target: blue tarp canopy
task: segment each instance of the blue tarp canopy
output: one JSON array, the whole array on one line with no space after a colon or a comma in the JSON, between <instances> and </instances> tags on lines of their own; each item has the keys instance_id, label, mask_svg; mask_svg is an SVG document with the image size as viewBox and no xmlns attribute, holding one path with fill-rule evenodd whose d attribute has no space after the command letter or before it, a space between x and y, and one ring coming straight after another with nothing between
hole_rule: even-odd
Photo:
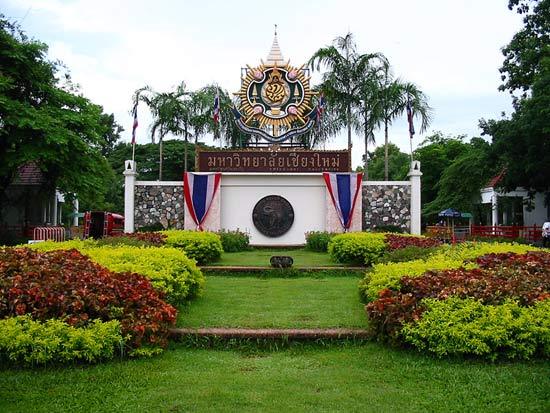
<instances>
[{"instance_id":1,"label":"blue tarp canopy","mask_svg":"<svg viewBox=\"0 0 550 413\"><path fill-rule=\"evenodd\" d=\"M440 217L449 217L458 218L462 217L462 216L461 212L456 210L452 208L449 208L442 211L437 215Z\"/></svg>"}]
</instances>

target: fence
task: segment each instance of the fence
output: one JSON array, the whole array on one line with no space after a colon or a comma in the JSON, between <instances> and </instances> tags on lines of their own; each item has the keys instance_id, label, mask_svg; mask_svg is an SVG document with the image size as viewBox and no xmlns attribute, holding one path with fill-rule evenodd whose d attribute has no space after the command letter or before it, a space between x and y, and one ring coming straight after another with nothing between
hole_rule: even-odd
<instances>
[{"instance_id":1,"label":"fence","mask_svg":"<svg viewBox=\"0 0 550 413\"><path fill-rule=\"evenodd\" d=\"M33 233L33 240L44 240L65 241L65 227L35 227Z\"/></svg>"},{"instance_id":2,"label":"fence","mask_svg":"<svg viewBox=\"0 0 550 413\"><path fill-rule=\"evenodd\" d=\"M521 238L533 243L540 240L542 236L541 228L537 226L481 226L471 225L471 236L490 237L495 237L512 239Z\"/></svg>"}]
</instances>

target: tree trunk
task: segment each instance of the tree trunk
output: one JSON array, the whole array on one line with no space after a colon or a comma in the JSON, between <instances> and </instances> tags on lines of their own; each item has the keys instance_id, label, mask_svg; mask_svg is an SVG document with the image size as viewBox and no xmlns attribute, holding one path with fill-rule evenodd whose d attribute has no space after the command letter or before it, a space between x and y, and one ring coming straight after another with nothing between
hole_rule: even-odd
<instances>
[{"instance_id":1,"label":"tree trunk","mask_svg":"<svg viewBox=\"0 0 550 413\"><path fill-rule=\"evenodd\" d=\"M163 139L161 136L159 139L159 181L162 181L163 161Z\"/></svg>"},{"instance_id":2,"label":"tree trunk","mask_svg":"<svg viewBox=\"0 0 550 413\"><path fill-rule=\"evenodd\" d=\"M187 155L188 147L187 149L188 144L187 127L187 125L185 125L184 134L185 138L184 153L184 170L186 173L188 169L187 160Z\"/></svg>"},{"instance_id":3,"label":"tree trunk","mask_svg":"<svg viewBox=\"0 0 550 413\"><path fill-rule=\"evenodd\" d=\"M384 122L385 134L385 138L384 159L384 176L386 181L388 181L388 123L387 118Z\"/></svg>"},{"instance_id":4,"label":"tree trunk","mask_svg":"<svg viewBox=\"0 0 550 413\"><path fill-rule=\"evenodd\" d=\"M351 135L352 131L351 132L352 127L351 122L351 108L349 103L347 106L347 119L348 139L348 150L350 151L350 155L351 157L352 143L352 139Z\"/></svg>"}]
</instances>

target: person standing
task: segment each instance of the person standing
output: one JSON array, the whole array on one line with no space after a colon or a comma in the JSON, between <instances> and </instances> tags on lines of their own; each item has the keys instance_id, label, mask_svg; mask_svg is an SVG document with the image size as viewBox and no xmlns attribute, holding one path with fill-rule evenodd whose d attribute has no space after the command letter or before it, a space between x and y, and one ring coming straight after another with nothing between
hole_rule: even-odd
<instances>
[{"instance_id":1,"label":"person standing","mask_svg":"<svg viewBox=\"0 0 550 413\"><path fill-rule=\"evenodd\" d=\"M550 246L550 221L548 221L544 223L542 227L542 246L545 247L545 248Z\"/></svg>"}]
</instances>

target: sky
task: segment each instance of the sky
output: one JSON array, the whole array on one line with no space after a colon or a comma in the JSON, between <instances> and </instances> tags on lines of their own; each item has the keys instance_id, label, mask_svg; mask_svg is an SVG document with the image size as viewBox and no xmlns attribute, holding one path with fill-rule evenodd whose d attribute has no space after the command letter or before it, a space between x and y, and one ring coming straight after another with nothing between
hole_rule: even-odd
<instances>
[{"instance_id":1,"label":"sky","mask_svg":"<svg viewBox=\"0 0 550 413\"><path fill-rule=\"evenodd\" d=\"M415 84L426 93L434 113L432 124L425 133L414 135L413 147L419 145L425 137L437 130L447 135L480 136L479 118L494 119L512 111L511 100L507 92L499 92L500 76L498 70L503 60L501 50L521 27L521 17L507 8L507 0L472 0L302 1L279 0L275 2L199 0L190 1L148 0L0 0L0 13L19 23L28 36L49 45L49 58L63 61L70 71L74 82L79 84L83 95L104 107L105 112L114 113L116 121L125 128L121 138L128 143L131 139L132 119L130 114L132 93L138 88L149 84L155 91L168 91L184 80L192 91L214 82L230 92L238 92L240 85L240 68L248 64L254 66L267 57L273 40L274 24L278 26L278 39L284 58L300 66L318 49L331 44L335 37L353 33L359 53L381 52L388 58L397 77ZM390 130L390 141L410 153L406 120L404 116L395 121ZM148 143L150 139L148 129L150 118L145 107L140 107L137 143ZM364 147L362 136L353 136L353 166L359 165ZM327 144L326 149L346 149L347 137L343 133ZM376 145L384 144L383 130L376 131ZM318 83L319 75L315 73L311 82ZM212 138L206 137L203 141L212 144Z\"/></svg>"}]
</instances>

